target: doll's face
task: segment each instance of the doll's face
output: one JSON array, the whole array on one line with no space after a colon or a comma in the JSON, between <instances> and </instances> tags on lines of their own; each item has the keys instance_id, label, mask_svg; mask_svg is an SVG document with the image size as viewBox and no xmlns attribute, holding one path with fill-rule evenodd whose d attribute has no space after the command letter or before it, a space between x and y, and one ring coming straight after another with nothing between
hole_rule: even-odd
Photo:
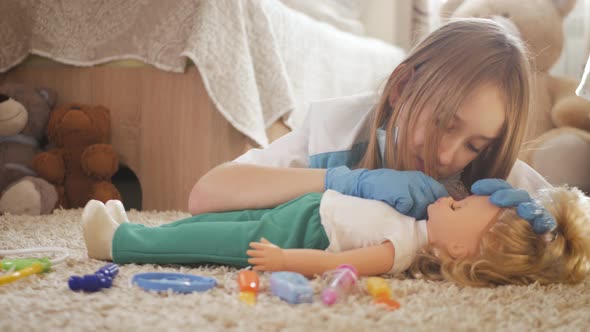
<instances>
[{"instance_id":1,"label":"doll's face","mask_svg":"<svg viewBox=\"0 0 590 332\"><path fill-rule=\"evenodd\" d=\"M483 85L472 93L457 110L454 118L446 129L439 145L437 160L437 169L441 178L446 178L460 172L480 154L493 140L499 136L505 119L504 103L498 88L492 85ZM424 147L426 135L426 121L432 116L433 110L427 105L419 116L414 130L410 147L411 154L415 156L416 160L417 170L424 171Z\"/></svg>"},{"instance_id":2,"label":"doll's face","mask_svg":"<svg viewBox=\"0 0 590 332\"><path fill-rule=\"evenodd\" d=\"M489 196L477 196L473 195L459 201L456 201L450 197L445 197L428 206L428 214L429 218L427 223L429 242L440 248L445 248L452 256L457 257L471 255L476 253L482 236L495 222L500 209L489 201Z\"/></svg>"}]
</instances>

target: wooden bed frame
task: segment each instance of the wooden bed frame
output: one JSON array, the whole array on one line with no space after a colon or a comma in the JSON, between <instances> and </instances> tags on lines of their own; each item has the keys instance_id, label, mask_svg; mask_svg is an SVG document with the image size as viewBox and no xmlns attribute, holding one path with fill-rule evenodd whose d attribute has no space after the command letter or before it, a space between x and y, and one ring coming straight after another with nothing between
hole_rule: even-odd
<instances>
[{"instance_id":1,"label":"wooden bed frame","mask_svg":"<svg viewBox=\"0 0 590 332\"><path fill-rule=\"evenodd\" d=\"M252 141L232 127L215 108L206 92L200 75L196 67L189 67L185 73L180 74L162 71L148 65L135 67L115 66L77 67L54 63L35 64L26 62L0 76L0 80L19 82L36 87L48 87L57 91L58 103L77 102L104 106L110 109L112 128L111 141L119 156L121 164L130 168L138 178L142 189L142 210L174 210L187 211L188 196L193 185L201 176L216 165L233 159L254 146ZM267 131L271 141L289 131L282 122L278 122Z\"/></svg>"}]
</instances>

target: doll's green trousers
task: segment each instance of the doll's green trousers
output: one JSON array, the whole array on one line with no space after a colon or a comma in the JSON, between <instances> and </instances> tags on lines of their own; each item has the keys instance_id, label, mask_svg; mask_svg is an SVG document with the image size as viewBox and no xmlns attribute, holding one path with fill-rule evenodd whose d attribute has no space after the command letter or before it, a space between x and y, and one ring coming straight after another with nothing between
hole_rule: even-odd
<instances>
[{"instance_id":1,"label":"doll's green trousers","mask_svg":"<svg viewBox=\"0 0 590 332\"><path fill-rule=\"evenodd\" d=\"M213 263L241 267L248 266L246 251L250 242L259 241L263 237L282 248L301 248L325 250L329 245L329 240L321 223L319 209L322 194L310 193L271 209L249 210L202 214L155 227L147 227L143 225L131 223L122 223L117 229L113 237L112 250L113 263L191 264Z\"/></svg>"}]
</instances>

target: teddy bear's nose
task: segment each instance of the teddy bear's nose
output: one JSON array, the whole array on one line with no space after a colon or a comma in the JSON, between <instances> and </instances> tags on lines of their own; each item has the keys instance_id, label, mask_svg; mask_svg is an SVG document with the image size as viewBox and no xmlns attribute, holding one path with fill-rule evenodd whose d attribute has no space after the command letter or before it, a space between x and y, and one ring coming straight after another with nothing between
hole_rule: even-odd
<instances>
[{"instance_id":1,"label":"teddy bear's nose","mask_svg":"<svg viewBox=\"0 0 590 332\"><path fill-rule=\"evenodd\" d=\"M4 94L1 94L0 92L0 103L1 103L9 99L10 99L10 97Z\"/></svg>"},{"instance_id":2,"label":"teddy bear's nose","mask_svg":"<svg viewBox=\"0 0 590 332\"><path fill-rule=\"evenodd\" d=\"M87 128L91 126L91 122L88 116L83 112L79 110L71 109L65 114L62 120L61 124L62 128L71 130L78 129Z\"/></svg>"}]
</instances>

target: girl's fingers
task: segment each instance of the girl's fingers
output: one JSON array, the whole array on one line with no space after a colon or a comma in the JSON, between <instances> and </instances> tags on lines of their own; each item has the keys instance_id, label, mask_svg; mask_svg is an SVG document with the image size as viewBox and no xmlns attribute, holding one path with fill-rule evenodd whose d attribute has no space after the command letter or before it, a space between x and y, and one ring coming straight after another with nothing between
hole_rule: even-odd
<instances>
[{"instance_id":1,"label":"girl's fingers","mask_svg":"<svg viewBox=\"0 0 590 332\"><path fill-rule=\"evenodd\" d=\"M248 258L248 263L252 265L259 265L264 263L264 258L250 258L249 260Z\"/></svg>"},{"instance_id":2,"label":"girl's fingers","mask_svg":"<svg viewBox=\"0 0 590 332\"><path fill-rule=\"evenodd\" d=\"M262 237L260 241L263 244L269 245L273 247L277 247L277 246L266 239Z\"/></svg>"},{"instance_id":3,"label":"girl's fingers","mask_svg":"<svg viewBox=\"0 0 590 332\"><path fill-rule=\"evenodd\" d=\"M271 244L267 244L258 242L250 242L249 246L255 249L258 249L263 250L272 247L274 247L275 246Z\"/></svg>"},{"instance_id":4,"label":"girl's fingers","mask_svg":"<svg viewBox=\"0 0 590 332\"><path fill-rule=\"evenodd\" d=\"M249 256L254 257L262 257L264 256L264 252L260 250L247 250L246 254Z\"/></svg>"},{"instance_id":5,"label":"girl's fingers","mask_svg":"<svg viewBox=\"0 0 590 332\"><path fill-rule=\"evenodd\" d=\"M255 265L253 268L254 271L265 271L266 269L264 265Z\"/></svg>"},{"instance_id":6,"label":"girl's fingers","mask_svg":"<svg viewBox=\"0 0 590 332\"><path fill-rule=\"evenodd\" d=\"M249 244L251 248L260 249L264 248L265 245L259 242L250 242Z\"/></svg>"}]
</instances>

